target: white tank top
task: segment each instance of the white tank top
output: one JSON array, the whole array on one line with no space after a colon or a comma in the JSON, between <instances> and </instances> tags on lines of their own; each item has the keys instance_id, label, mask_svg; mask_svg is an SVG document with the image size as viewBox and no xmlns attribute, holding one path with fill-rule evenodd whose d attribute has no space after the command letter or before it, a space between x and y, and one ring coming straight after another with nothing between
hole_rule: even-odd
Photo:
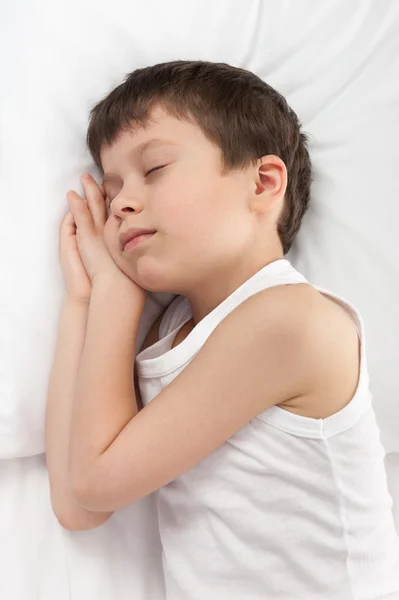
<instances>
[{"instance_id":1,"label":"white tank top","mask_svg":"<svg viewBox=\"0 0 399 600\"><path fill-rule=\"evenodd\" d=\"M361 345L361 363L358 387L350 403L337 413L325 419L315 419L296 415L276 406L266 409L199 464L158 491L158 512L167 600L399 600L399 544L392 513L392 499L388 491L383 450L369 390L363 322L357 310L342 299L320 288L315 288L345 308L357 324ZM253 294L273 286L308 282L287 260L278 260L262 268L199 322L180 344L170 349L178 330L192 317L189 302L179 295L166 310L160 327L160 340L136 356L138 379L144 405L150 402L192 359L218 324L233 310Z\"/></svg>"}]
</instances>

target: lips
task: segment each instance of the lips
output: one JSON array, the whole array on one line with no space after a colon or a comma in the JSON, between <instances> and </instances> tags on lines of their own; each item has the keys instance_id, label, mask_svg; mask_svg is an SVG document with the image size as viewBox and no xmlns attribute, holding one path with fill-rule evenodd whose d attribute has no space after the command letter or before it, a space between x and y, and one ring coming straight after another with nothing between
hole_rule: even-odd
<instances>
[{"instance_id":1,"label":"lips","mask_svg":"<svg viewBox=\"0 0 399 600\"><path fill-rule=\"evenodd\" d=\"M154 234L155 230L144 229L136 228L130 228L125 232L121 234L119 238L121 250L123 251L125 247L128 243L134 239L139 236L144 235Z\"/></svg>"}]
</instances>

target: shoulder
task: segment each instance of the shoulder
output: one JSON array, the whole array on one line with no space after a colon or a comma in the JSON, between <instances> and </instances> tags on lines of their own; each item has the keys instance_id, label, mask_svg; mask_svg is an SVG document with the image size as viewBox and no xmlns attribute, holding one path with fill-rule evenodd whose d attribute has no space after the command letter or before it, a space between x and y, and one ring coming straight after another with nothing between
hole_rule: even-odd
<instances>
[{"instance_id":1,"label":"shoulder","mask_svg":"<svg viewBox=\"0 0 399 600\"><path fill-rule=\"evenodd\" d=\"M334 340L353 338L357 340L357 330L356 325L348 312L335 302L322 294L310 284L299 284L279 285L262 291L252 296L230 314L236 313L232 320L239 321L245 316L244 326L256 326L260 334L268 333L280 337L288 336L291 342L301 345L308 344L319 346L323 344L323 340L330 343Z\"/></svg>"},{"instance_id":2,"label":"shoulder","mask_svg":"<svg viewBox=\"0 0 399 600\"><path fill-rule=\"evenodd\" d=\"M291 343L302 343L312 333L316 310L318 316L321 312L321 295L308 284L292 284L288 285L280 285L263 290L251 296L231 312L225 319L225 327L240 329L248 334L253 331L255 340L266 342L273 340L275 344L281 343L288 338ZM267 334L267 341L263 338Z\"/></svg>"},{"instance_id":3,"label":"shoulder","mask_svg":"<svg viewBox=\"0 0 399 600\"><path fill-rule=\"evenodd\" d=\"M276 367L276 376L289 378L286 391L286 398L300 397L313 399L323 393L326 403L331 395L331 402L339 402L339 408L350 400L356 388L359 363L358 357L359 343L357 328L350 315L336 303L320 293L310 284L278 285L264 290L252 296L240 305L225 318L224 329L229 329L232 339L250 339L253 350L248 356L248 362L255 368L261 368L262 361L269 360Z\"/></svg>"}]
</instances>

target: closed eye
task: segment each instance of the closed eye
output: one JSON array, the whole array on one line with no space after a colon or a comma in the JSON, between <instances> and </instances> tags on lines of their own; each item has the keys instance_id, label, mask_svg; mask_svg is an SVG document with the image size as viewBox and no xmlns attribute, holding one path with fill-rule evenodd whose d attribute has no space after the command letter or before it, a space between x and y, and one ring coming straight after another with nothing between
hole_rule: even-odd
<instances>
[{"instance_id":1,"label":"closed eye","mask_svg":"<svg viewBox=\"0 0 399 600\"><path fill-rule=\"evenodd\" d=\"M145 172L145 177L149 176L149 175L155 171L159 170L163 168L168 165L161 165L159 166L154 168L150 170L146 173Z\"/></svg>"},{"instance_id":2,"label":"closed eye","mask_svg":"<svg viewBox=\"0 0 399 600\"><path fill-rule=\"evenodd\" d=\"M160 166L152 168L147 172L145 174L145 178L147 178L150 174L167 166L169 165L160 165ZM111 200L108 196L108 194L105 199L106 203L106 207L108 212L109 212L111 208L112 198Z\"/></svg>"}]
</instances>

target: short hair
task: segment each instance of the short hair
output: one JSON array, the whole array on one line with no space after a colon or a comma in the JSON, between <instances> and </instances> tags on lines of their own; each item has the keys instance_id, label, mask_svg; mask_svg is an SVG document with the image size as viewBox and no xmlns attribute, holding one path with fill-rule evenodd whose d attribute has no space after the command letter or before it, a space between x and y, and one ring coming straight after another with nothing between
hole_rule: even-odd
<instances>
[{"instance_id":1,"label":"short hair","mask_svg":"<svg viewBox=\"0 0 399 600\"><path fill-rule=\"evenodd\" d=\"M127 75L123 82L91 108L86 140L88 149L97 167L103 172L100 155L103 144L112 145L124 131L132 131L137 127L146 127L150 121L152 108L159 103L169 115L197 124L209 140L220 148L225 172L249 166L265 155L276 155L286 164L288 180L283 209L277 223L277 230L285 255L290 248L309 204L312 170L307 144L307 137L301 130L301 124L283 96L251 71L223 63L177 60L137 69Z\"/></svg>"}]
</instances>

